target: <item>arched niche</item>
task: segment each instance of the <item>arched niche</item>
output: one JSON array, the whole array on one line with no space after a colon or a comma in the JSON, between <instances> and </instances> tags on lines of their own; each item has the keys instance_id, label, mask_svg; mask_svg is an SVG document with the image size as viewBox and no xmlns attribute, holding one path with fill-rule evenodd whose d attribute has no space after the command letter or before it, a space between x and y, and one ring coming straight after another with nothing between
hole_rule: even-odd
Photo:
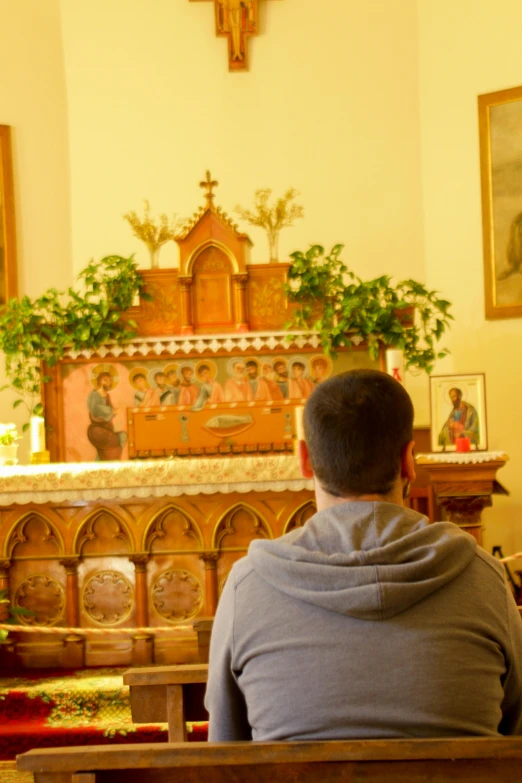
<instances>
[{"instance_id":1,"label":"arched niche","mask_svg":"<svg viewBox=\"0 0 522 783\"><path fill-rule=\"evenodd\" d=\"M226 512L216 526L213 537L213 548L221 550L227 548L247 548L251 541L257 539L273 539L273 533L267 521L253 508L246 504L237 504Z\"/></svg>"},{"instance_id":2,"label":"arched niche","mask_svg":"<svg viewBox=\"0 0 522 783\"><path fill-rule=\"evenodd\" d=\"M283 532L285 534L296 528L302 527L306 522L309 519L318 511L314 500L310 500L305 503L296 509L285 525Z\"/></svg>"},{"instance_id":3,"label":"arched niche","mask_svg":"<svg viewBox=\"0 0 522 783\"><path fill-rule=\"evenodd\" d=\"M152 553L159 553L163 551L198 550L203 550L203 535L197 523L183 510L170 503L166 508L162 509L151 522L145 532L143 543L143 550Z\"/></svg>"},{"instance_id":4,"label":"arched niche","mask_svg":"<svg viewBox=\"0 0 522 783\"><path fill-rule=\"evenodd\" d=\"M126 554L133 551L133 545L132 538L128 529L123 521L108 509L100 508L91 514L83 523L77 533L74 544L74 553L80 556L87 555L107 555Z\"/></svg>"},{"instance_id":5,"label":"arched niche","mask_svg":"<svg viewBox=\"0 0 522 783\"><path fill-rule=\"evenodd\" d=\"M192 305L193 321L195 329L230 329L236 322L236 311L233 280L234 268L233 260L227 249L211 242L202 248L191 265L192 283Z\"/></svg>"},{"instance_id":6,"label":"arched niche","mask_svg":"<svg viewBox=\"0 0 522 783\"><path fill-rule=\"evenodd\" d=\"M15 524L6 541L5 552L6 558L33 558L38 559L44 556L61 556L64 552L63 541L58 531L48 519L39 513L31 511Z\"/></svg>"}]
</instances>

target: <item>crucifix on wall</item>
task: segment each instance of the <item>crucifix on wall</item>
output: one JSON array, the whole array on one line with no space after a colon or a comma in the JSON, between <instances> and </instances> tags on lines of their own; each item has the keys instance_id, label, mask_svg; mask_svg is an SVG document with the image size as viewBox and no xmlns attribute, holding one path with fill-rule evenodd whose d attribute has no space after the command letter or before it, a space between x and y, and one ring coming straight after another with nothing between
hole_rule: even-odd
<instances>
[{"instance_id":1,"label":"crucifix on wall","mask_svg":"<svg viewBox=\"0 0 522 783\"><path fill-rule=\"evenodd\" d=\"M228 38L228 49L229 71L246 70L248 66L248 55L247 38L258 33L258 0L214 0L216 36ZM190 0L195 2L200 0Z\"/></svg>"}]
</instances>

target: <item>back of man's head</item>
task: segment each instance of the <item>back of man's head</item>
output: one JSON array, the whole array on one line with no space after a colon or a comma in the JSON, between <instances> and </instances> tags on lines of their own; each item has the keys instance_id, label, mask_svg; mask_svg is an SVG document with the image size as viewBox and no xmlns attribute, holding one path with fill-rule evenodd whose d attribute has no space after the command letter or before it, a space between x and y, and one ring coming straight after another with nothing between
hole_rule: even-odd
<instances>
[{"instance_id":1,"label":"back of man's head","mask_svg":"<svg viewBox=\"0 0 522 783\"><path fill-rule=\"evenodd\" d=\"M372 370L353 370L327 379L315 389L306 404L304 415L305 438L314 475L325 491L334 496L343 497L373 494L386 495L392 490L401 469L401 458L405 447L413 438L413 407L410 397L400 383L387 374Z\"/></svg>"}]
</instances>

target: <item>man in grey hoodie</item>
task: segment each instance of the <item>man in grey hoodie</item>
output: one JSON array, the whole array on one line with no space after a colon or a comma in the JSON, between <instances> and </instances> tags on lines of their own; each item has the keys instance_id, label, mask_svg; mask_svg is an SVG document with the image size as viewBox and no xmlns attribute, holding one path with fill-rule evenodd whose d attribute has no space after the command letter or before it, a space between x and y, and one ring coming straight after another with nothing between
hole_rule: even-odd
<instances>
[{"instance_id":1,"label":"man in grey hoodie","mask_svg":"<svg viewBox=\"0 0 522 783\"><path fill-rule=\"evenodd\" d=\"M300 466L305 477L314 477L318 511L305 525L276 540L258 540L251 543L247 556L234 565L223 592L213 627L206 704L210 714L210 741L442 737L474 735L522 734L522 622L499 563L476 544L476 540L448 521L430 524L425 517L404 507L403 500L415 476L412 438L413 408L409 396L398 382L382 373L360 369L336 376L317 386L306 405L304 417L306 444L300 444Z\"/></svg>"}]
</instances>

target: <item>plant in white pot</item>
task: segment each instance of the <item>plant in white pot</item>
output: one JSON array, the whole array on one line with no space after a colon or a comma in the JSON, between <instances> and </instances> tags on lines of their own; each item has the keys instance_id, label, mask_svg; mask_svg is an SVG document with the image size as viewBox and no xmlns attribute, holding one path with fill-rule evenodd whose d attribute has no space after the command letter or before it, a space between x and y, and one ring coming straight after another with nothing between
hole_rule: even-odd
<instances>
[{"instance_id":1,"label":"plant in white pot","mask_svg":"<svg viewBox=\"0 0 522 783\"><path fill-rule=\"evenodd\" d=\"M16 465L18 461L17 456L18 443L16 441L20 439L15 423L0 423L0 465Z\"/></svg>"}]
</instances>

